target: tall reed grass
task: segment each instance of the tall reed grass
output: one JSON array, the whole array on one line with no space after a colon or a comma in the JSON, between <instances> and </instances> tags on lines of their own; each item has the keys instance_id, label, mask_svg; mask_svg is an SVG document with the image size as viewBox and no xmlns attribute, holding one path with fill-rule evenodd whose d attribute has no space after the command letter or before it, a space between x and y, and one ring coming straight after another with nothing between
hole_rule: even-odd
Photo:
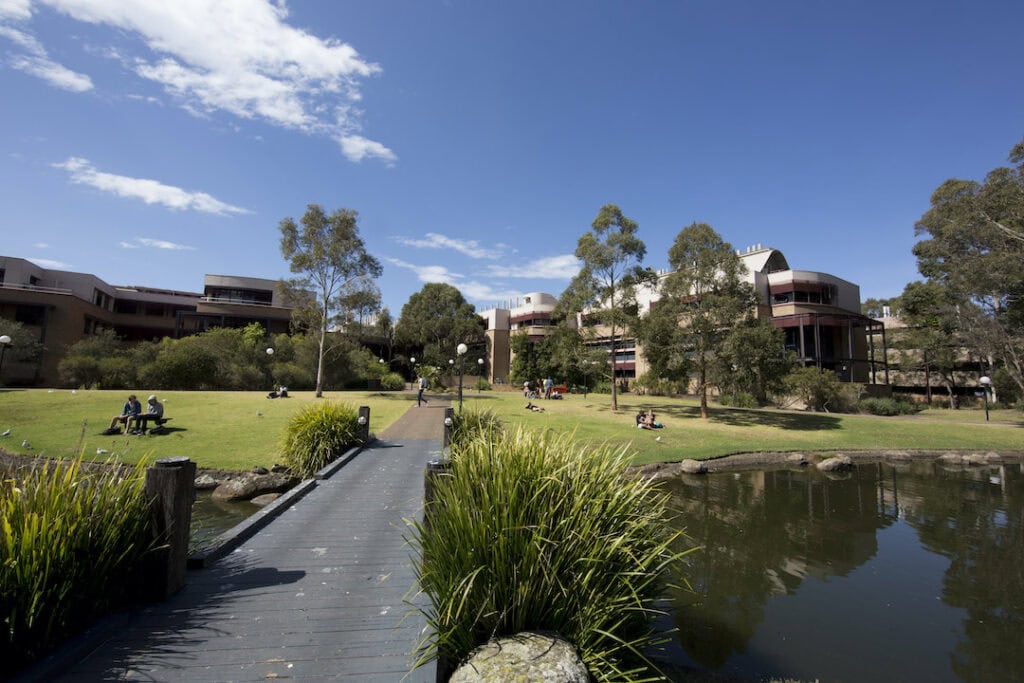
<instances>
[{"instance_id":1,"label":"tall reed grass","mask_svg":"<svg viewBox=\"0 0 1024 683\"><path fill-rule=\"evenodd\" d=\"M595 680L655 680L659 675L642 656L644 649L664 639L650 627L655 600L662 595L667 568L687 553L675 550L682 534L666 525L668 496L649 481L627 476L625 452L609 447L580 447L572 434L558 436L519 429L505 434L485 434L454 447L450 476L439 477L428 523L410 522L410 543L419 550L416 567L420 588L429 598L429 607L422 607L430 629L421 646L418 666L434 658L457 663L490 638L530 630L555 631L576 645Z\"/></svg>"},{"instance_id":2,"label":"tall reed grass","mask_svg":"<svg viewBox=\"0 0 1024 683\"><path fill-rule=\"evenodd\" d=\"M285 463L295 475L301 478L308 478L350 447L360 443L360 432L358 422L358 410L354 405L332 401L320 401L301 409L292 416L285 431L282 457Z\"/></svg>"},{"instance_id":3,"label":"tall reed grass","mask_svg":"<svg viewBox=\"0 0 1024 683\"><path fill-rule=\"evenodd\" d=\"M504 432L504 425L498 416L492 411L488 409L479 410L468 409L455 415L453 422L451 437L451 447L456 450L462 445L480 437L489 436L493 438L499 438Z\"/></svg>"},{"instance_id":4,"label":"tall reed grass","mask_svg":"<svg viewBox=\"0 0 1024 683\"><path fill-rule=\"evenodd\" d=\"M49 462L19 471L15 478L5 479L0 487L0 618L4 627L0 642L0 660L10 672L30 662L128 596L131 573L153 544L151 509L144 495L144 467L103 467L85 471L80 460Z\"/></svg>"}]
</instances>

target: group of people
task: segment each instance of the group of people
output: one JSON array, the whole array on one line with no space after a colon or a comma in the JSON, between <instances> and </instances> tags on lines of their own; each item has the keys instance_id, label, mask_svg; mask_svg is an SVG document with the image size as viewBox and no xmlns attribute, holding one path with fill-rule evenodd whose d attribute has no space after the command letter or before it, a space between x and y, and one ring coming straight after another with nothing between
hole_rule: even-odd
<instances>
[{"instance_id":1,"label":"group of people","mask_svg":"<svg viewBox=\"0 0 1024 683\"><path fill-rule=\"evenodd\" d=\"M150 395L147 401L147 409L144 413L142 407L135 394L131 394L125 403L120 414L113 417L105 434L116 434L121 433L123 424L124 433L141 434L145 432L149 420L158 420L163 417L164 410L156 395Z\"/></svg>"},{"instance_id":2,"label":"group of people","mask_svg":"<svg viewBox=\"0 0 1024 683\"><path fill-rule=\"evenodd\" d=\"M665 426L661 422L657 421L654 411L649 409L650 410L645 411L641 409L635 417L637 428L644 429L661 429Z\"/></svg>"},{"instance_id":3,"label":"group of people","mask_svg":"<svg viewBox=\"0 0 1024 683\"><path fill-rule=\"evenodd\" d=\"M543 391L543 399L551 399L553 396L554 381L549 377L543 380L539 379L532 383L529 381L524 381L524 397L530 399L537 398L540 391Z\"/></svg>"}]
</instances>

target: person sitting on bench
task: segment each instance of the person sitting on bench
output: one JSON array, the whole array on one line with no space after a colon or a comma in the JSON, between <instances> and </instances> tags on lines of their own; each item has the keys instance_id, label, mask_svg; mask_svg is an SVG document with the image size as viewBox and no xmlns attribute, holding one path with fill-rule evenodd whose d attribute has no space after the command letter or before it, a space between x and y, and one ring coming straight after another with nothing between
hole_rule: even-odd
<instances>
[{"instance_id":1,"label":"person sitting on bench","mask_svg":"<svg viewBox=\"0 0 1024 683\"><path fill-rule=\"evenodd\" d=\"M136 430L132 433L144 434L147 428L148 421L153 420L158 426L161 422L164 411L163 406L158 400L156 395L150 395L147 401L148 406L147 412L139 415L136 420Z\"/></svg>"},{"instance_id":2,"label":"person sitting on bench","mask_svg":"<svg viewBox=\"0 0 1024 683\"><path fill-rule=\"evenodd\" d=\"M125 432L129 429L131 422L135 420L142 411L142 407L136 396L132 393L128 398L122 409L121 414L113 417L109 427L105 434L113 434L121 432L120 424L125 424Z\"/></svg>"}]
</instances>

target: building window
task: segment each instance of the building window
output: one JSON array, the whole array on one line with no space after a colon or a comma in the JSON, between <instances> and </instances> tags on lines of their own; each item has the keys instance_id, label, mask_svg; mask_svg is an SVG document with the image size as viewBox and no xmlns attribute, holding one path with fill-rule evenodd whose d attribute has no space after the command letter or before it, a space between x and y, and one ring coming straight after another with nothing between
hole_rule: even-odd
<instances>
[{"instance_id":1,"label":"building window","mask_svg":"<svg viewBox=\"0 0 1024 683\"><path fill-rule=\"evenodd\" d=\"M1 286L4 282L5 274L5 269L0 269L0 284Z\"/></svg>"},{"instance_id":2,"label":"building window","mask_svg":"<svg viewBox=\"0 0 1024 683\"><path fill-rule=\"evenodd\" d=\"M792 300L792 292L786 293L773 295L773 304L781 304L790 303Z\"/></svg>"},{"instance_id":3,"label":"building window","mask_svg":"<svg viewBox=\"0 0 1024 683\"><path fill-rule=\"evenodd\" d=\"M145 307L145 315L148 316L159 317L163 317L164 313L164 306L160 304L147 304Z\"/></svg>"},{"instance_id":4,"label":"building window","mask_svg":"<svg viewBox=\"0 0 1024 683\"><path fill-rule=\"evenodd\" d=\"M42 325L45 317L45 310L44 306L32 305L17 305L15 311L15 320L20 323L27 325Z\"/></svg>"},{"instance_id":5,"label":"building window","mask_svg":"<svg viewBox=\"0 0 1024 683\"><path fill-rule=\"evenodd\" d=\"M117 313L133 315L138 313L138 305L133 301L115 300L114 307L114 312Z\"/></svg>"}]
</instances>

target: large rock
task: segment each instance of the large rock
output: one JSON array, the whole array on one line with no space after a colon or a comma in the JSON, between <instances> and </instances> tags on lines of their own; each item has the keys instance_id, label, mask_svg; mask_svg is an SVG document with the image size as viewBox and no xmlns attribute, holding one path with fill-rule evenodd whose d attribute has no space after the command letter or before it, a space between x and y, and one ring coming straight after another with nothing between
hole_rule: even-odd
<instances>
[{"instance_id":1,"label":"large rock","mask_svg":"<svg viewBox=\"0 0 1024 683\"><path fill-rule=\"evenodd\" d=\"M792 465L800 466L802 467L808 465L809 462L806 455L801 453L794 453L786 456L785 460L787 464Z\"/></svg>"},{"instance_id":2,"label":"large rock","mask_svg":"<svg viewBox=\"0 0 1024 683\"><path fill-rule=\"evenodd\" d=\"M555 634L535 632L525 632L512 636L494 639L476 650L470 657L449 679L451 683L490 682L496 683L545 681L560 683L587 683L590 679L587 669L579 657L574 646Z\"/></svg>"},{"instance_id":3,"label":"large rock","mask_svg":"<svg viewBox=\"0 0 1024 683\"><path fill-rule=\"evenodd\" d=\"M257 474L249 472L241 475L237 478L223 483L215 489L212 495L213 500L230 502L248 500L267 493L281 493L290 489L298 483L298 479L279 473Z\"/></svg>"},{"instance_id":4,"label":"large rock","mask_svg":"<svg viewBox=\"0 0 1024 683\"><path fill-rule=\"evenodd\" d=\"M277 493L268 493L252 498L249 502L260 507L264 507L277 500L283 494Z\"/></svg>"},{"instance_id":5,"label":"large rock","mask_svg":"<svg viewBox=\"0 0 1024 683\"><path fill-rule=\"evenodd\" d=\"M850 457L845 455L839 455L833 457L824 459L817 464L817 469L823 472L834 472L846 470L853 467L853 463Z\"/></svg>"},{"instance_id":6,"label":"large rock","mask_svg":"<svg viewBox=\"0 0 1024 683\"><path fill-rule=\"evenodd\" d=\"M194 485L197 490L206 490L215 489L219 484L217 480L209 474L203 473L196 477L194 481Z\"/></svg>"},{"instance_id":7,"label":"large rock","mask_svg":"<svg viewBox=\"0 0 1024 683\"><path fill-rule=\"evenodd\" d=\"M691 459L685 459L680 464L680 469L683 473L690 474L698 474L705 473L707 470L706 463Z\"/></svg>"}]
</instances>

